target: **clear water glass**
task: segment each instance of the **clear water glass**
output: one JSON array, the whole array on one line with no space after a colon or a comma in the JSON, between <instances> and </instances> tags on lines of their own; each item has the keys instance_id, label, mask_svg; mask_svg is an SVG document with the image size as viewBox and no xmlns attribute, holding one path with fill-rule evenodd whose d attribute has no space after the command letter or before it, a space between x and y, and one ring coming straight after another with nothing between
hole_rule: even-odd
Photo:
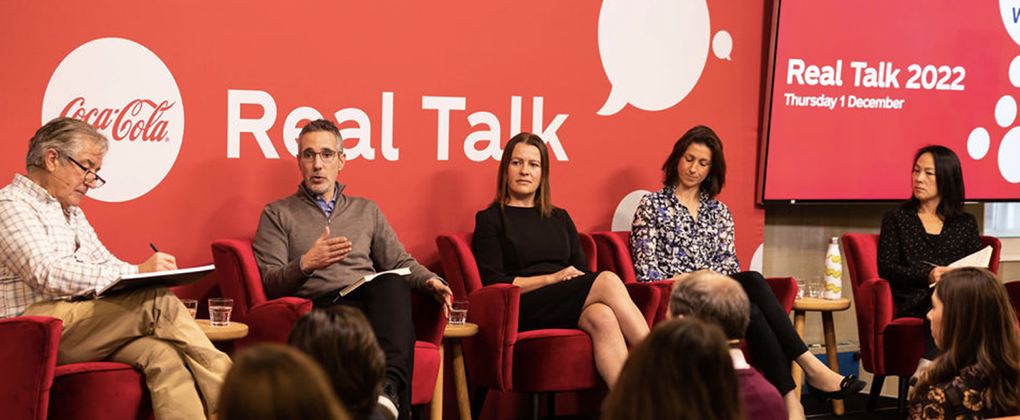
<instances>
[{"instance_id":1,"label":"clear water glass","mask_svg":"<svg viewBox=\"0 0 1020 420\"><path fill-rule=\"evenodd\" d=\"M210 325L214 327L222 327L229 326L230 317L233 303L233 299L229 298L210 298L209 303Z\"/></svg>"},{"instance_id":2,"label":"clear water glass","mask_svg":"<svg viewBox=\"0 0 1020 420\"><path fill-rule=\"evenodd\" d=\"M468 301L462 300L453 301L450 313L449 321L449 325L464 325L466 321L466 316L468 308Z\"/></svg>"}]
</instances>

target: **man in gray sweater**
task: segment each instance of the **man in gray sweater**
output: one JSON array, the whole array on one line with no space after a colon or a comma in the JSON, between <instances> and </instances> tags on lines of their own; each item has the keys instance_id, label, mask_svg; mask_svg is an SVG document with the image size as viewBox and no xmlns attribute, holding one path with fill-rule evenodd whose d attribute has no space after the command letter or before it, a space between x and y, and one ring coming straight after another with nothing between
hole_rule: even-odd
<instances>
[{"instance_id":1,"label":"man in gray sweater","mask_svg":"<svg viewBox=\"0 0 1020 420\"><path fill-rule=\"evenodd\" d=\"M299 134L297 162L304 180L294 194L268 204L262 212L253 247L268 297L295 296L311 299L317 308L339 304L353 306L363 311L369 320L386 357L387 367L383 392L401 419L408 418L415 335L411 315L411 290L434 296L448 310L452 293L443 280L416 261L405 249L375 203L367 199L343 194L344 186L335 181L345 162L340 132L331 121L320 119L308 123ZM368 275L401 268L410 269L409 275L383 274L340 297L339 291Z\"/></svg>"}]
</instances>

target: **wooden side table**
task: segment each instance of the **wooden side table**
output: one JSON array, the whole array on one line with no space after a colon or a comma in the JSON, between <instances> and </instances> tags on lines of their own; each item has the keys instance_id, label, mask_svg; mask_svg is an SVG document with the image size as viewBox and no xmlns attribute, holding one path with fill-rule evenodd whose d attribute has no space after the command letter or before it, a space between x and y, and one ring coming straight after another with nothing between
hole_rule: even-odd
<instances>
[{"instance_id":1,"label":"wooden side table","mask_svg":"<svg viewBox=\"0 0 1020 420\"><path fill-rule=\"evenodd\" d=\"M235 321L230 321L228 326L222 327L212 327L209 319L196 319L195 321L209 339L214 342L232 341L248 336L249 327L243 323Z\"/></svg>"},{"instance_id":2,"label":"wooden side table","mask_svg":"<svg viewBox=\"0 0 1020 420\"><path fill-rule=\"evenodd\" d=\"M437 392L441 392L443 371L442 361L444 360L444 348L446 341L450 342L453 358L454 377L459 415L460 420L471 420L470 402L461 339L477 335L479 328L477 324L468 322L463 325L447 325L444 334L444 341L440 346L440 358L441 362L439 379L437 381ZM437 420L441 419L441 411L438 412L434 405L431 419ZM436 399L436 393L432 398Z\"/></svg>"},{"instance_id":3,"label":"wooden side table","mask_svg":"<svg viewBox=\"0 0 1020 420\"><path fill-rule=\"evenodd\" d=\"M803 340L806 312L811 311L821 312L828 367L839 374L838 351L835 336L832 312L847 310L850 306L850 299L841 299L833 300L814 298L796 299L793 306L794 312L794 328ZM797 363L793 362L790 370L796 385L795 391L798 398L801 396L803 371ZM841 416L845 413L843 400L832 400L834 415Z\"/></svg>"}]
</instances>

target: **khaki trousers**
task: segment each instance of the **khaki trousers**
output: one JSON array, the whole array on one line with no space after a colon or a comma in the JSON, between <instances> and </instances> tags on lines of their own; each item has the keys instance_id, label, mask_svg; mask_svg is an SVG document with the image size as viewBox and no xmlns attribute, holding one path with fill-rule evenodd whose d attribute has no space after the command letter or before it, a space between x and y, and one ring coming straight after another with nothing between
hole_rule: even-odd
<instances>
[{"instance_id":1,"label":"khaki trousers","mask_svg":"<svg viewBox=\"0 0 1020 420\"><path fill-rule=\"evenodd\" d=\"M229 357L215 348L191 317L188 311L174 294L164 287L137 290L86 301L45 301L31 305L23 315L56 317L64 321L56 363L63 364L108 360L129 364L143 372L152 398L156 420L187 419L205 419L207 413L216 414L219 393L222 381L232 365Z\"/></svg>"}]
</instances>

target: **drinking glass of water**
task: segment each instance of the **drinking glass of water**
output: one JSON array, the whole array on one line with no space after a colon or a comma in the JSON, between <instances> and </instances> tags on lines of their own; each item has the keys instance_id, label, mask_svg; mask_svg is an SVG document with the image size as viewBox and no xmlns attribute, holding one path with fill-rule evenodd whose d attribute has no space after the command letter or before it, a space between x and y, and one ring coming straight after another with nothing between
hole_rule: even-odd
<instances>
[{"instance_id":1,"label":"drinking glass of water","mask_svg":"<svg viewBox=\"0 0 1020 420\"><path fill-rule=\"evenodd\" d=\"M464 325L466 321L466 316L468 309L468 301L464 300L457 300L452 302L452 307L450 313L449 321L449 325Z\"/></svg>"},{"instance_id":2,"label":"drinking glass of water","mask_svg":"<svg viewBox=\"0 0 1020 420\"><path fill-rule=\"evenodd\" d=\"M198 301L194 299L180 299L181 301L187 309L193 319L197 318L196 317L198 305Z\"/></svg>"},{"instance_id":3,"label":"drinking glass of water","mask_svg":"<svg viewBox=\"0 0 1020 420\"><path fill-rule=\"evenodd\" d=\"M232 310L233 299L229 298L210 298L209 303L210 325L216 327L222 327L229 326L230 315Z\"/></svg>"}]
</instances>

